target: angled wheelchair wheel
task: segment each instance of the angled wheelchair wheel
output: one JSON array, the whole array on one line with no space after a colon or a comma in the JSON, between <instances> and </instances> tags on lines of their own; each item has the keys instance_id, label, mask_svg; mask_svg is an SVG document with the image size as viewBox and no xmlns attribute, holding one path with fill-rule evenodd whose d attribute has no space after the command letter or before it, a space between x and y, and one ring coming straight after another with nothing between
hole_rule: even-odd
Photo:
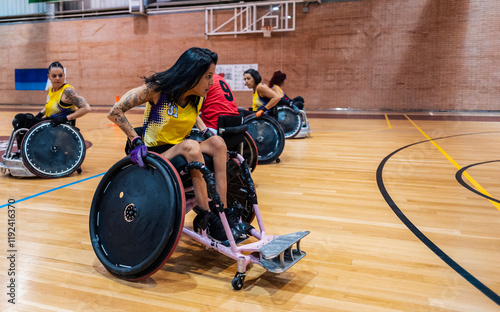
<instances>
[{"instance_id":1,"label":"angled wheelchair wheel","mask_svg":"<svg viewBox=\"0 0 500 312\"><path fill-rule=\"evenodd\" d=\"M294 109L289 106L277 106L277 120L282 127L284 133L285 139L294 138L300 132L302 125L302 118L301 114L297 114Z\"/></svg>"},{"instance_id":2,"label":"angled wheelchair wheel","mask_svg":"<svg viewBox=\"0 0 500 312\"><path fill-rule=\"evenodd\" d=\"M275 160L278 162L281 154L284 148L285 143L285 139L283 130L277 121L271 117L264 115L258 118L255 114L245 117L244 124L248 125L248 132L256 144L258 153L258 163L269 163Z\"/></svg>"},{"instance_id":3,"label":"angled wheelchair wheel","mask_svg":"<svg viewBox=\"0 0 500 312\"><path fill-rule=\"evenodd\" d=\"M241 172L239 164L235 160L229 159L226 165L227 171L227 201L229 206L235 202L237 202L243 207L242 220L250 224L255 217L255 212L253 207L253 203L250 197L246 187L246 183L241 176Z\"/></svg>"},{"instance_id":4,"label":"angled wheelchair wheel","mask_svg":"<svg viewBox=\"0 0 500 312\"><path fill-rule=\"evenodd\" d=\"M21 146L21 153L24 164L30 172L38 176L48 178L53 178L62 177L70 174L79 169L85 157L86 149L84 139L78 130L74 127L68 124L63 124L53 127L49 121L39 123L31 128L24 137Z\"/></svg>"},{"instance_id":5,"label":"angled wheelchair wheel","mask_svg":"<svg viewBox=\"0 0 500 312\"><path fill-rule=\"evenodd\" d=\"M150 152L144 160L146 167L142 168L132 163L128 156L119 161L109 169L100 182L94 195L90 210L89 229L92 246L99 260L110 273L122 279L134 281L146 278L161 268L170 257L178 242L183 228L185 209L185 203L184 190L178 174L170 162L160 155Z\"/></svg>"}]
</instances>

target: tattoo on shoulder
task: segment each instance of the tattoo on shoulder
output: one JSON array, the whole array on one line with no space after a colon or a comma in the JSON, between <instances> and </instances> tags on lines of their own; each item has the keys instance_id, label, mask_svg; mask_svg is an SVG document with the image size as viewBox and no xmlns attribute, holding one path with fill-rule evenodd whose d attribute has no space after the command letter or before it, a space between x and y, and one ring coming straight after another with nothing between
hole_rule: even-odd
<instances>
[{"instance_id":1,"label":"tattoo on shoulder","mask_svg":"<svg viewBox=\"0 0 500 312\"><path fill-rule=\"evenodd\" d=\"M77 93L74 89L70 88L66 88L64 91L64 95L66 96L68 103L72 103L70 104L77 106L75 107L81 108L85 106L86 102L84 98Z\"/></svg>"},{"instance_id":2,"label":"tattoo on shoulder","mask_svg":"<svg viewBox=\"0 0 500 312\"><path fill-rule=\"evenodd\" d=\"M126 94L122 103L122 109L124 112L134 107L142 104L147 102L153 91L148 85L140 91L138 90L137 89Z\"/></svg>"}]
</instances>

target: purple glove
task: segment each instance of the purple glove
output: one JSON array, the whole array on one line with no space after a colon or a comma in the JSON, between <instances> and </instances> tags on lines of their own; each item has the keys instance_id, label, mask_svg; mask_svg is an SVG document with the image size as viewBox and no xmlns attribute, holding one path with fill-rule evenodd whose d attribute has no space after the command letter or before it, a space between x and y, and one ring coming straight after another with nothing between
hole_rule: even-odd
<instances>
[{"instance_id":1,"label":"purple glove","mask_svg":"<svg viewBox=\"0 0 500 312\"><path fill-rule=\"evenodd\" d=\"M141 137L138 136L133 139L131 143L133 150L129 153L132 162L138 165L144 169L145 165L142 158L146 157L147 153L147 148L142 141Z\"/></svg>"}]
</instances>

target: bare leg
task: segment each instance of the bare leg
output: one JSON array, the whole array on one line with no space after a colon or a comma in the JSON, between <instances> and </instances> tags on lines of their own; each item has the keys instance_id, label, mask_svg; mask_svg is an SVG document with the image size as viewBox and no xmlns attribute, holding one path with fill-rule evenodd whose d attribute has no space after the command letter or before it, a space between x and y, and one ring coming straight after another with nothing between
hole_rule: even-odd
<instances>
[{"instance_id":1,"label":"bare leg","mask_svg":"<svg viewBox=\"0 0 500 312\"><path fill-rule=\"evenodd\" d=\"M198 162L205 163L201 151L200 145L197 141L191 140L186 140L165 151L162 155L168 159L171 159L176 156L181 155L185 157L188 163L196 161ZM198 206L204 210L209 210L207 189L206 184L201 172L197 170L192 170L190 174L192 181L196 199Z\"/></svg>"}]
</instances>

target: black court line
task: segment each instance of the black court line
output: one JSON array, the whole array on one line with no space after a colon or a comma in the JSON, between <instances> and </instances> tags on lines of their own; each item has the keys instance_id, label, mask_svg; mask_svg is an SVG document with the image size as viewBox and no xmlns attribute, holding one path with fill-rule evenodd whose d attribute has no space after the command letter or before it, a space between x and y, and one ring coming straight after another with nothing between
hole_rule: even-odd
<instances>
[{"instance_id":1,"label":"black court line","mask_svg":"<svg viewBox=\"0 0 500 312\"><path fill-rule=\"evenodd\" d=\"M385 157L379 165L376 174L377 184L382 195L390 207L411 232L448 265L470 283L498 305L500 305L500 296L481 282L450 257L419 230L404 214L395 203L387 191L383 181L383 170L385 165L392 156L405 149L422 143L430 142L430 140L423 141L411 144L398 149ZM492 133L498 133L498 131L493 132L474 133L455 135L433 139L433 141L454 137Z\"/></svg>"},{"instance_id":2,"label":"black court line","mask_svg":"<svg viewBox=\"0 0 500 312\"><path fill-rule=\"evenodd\" d=\"M474 166L490 163L496 162L500 162L500 160L494 160L492 161L487 161L470 165L462 168L463 169L458 170L456 174L456 180L463 186L467 189L483 197L495 202L500 203L500 200L499 200L487 195L480 192L469 185L463 180L463 172L464 172L468 169Z\"/></svg>"}]
</instances>

